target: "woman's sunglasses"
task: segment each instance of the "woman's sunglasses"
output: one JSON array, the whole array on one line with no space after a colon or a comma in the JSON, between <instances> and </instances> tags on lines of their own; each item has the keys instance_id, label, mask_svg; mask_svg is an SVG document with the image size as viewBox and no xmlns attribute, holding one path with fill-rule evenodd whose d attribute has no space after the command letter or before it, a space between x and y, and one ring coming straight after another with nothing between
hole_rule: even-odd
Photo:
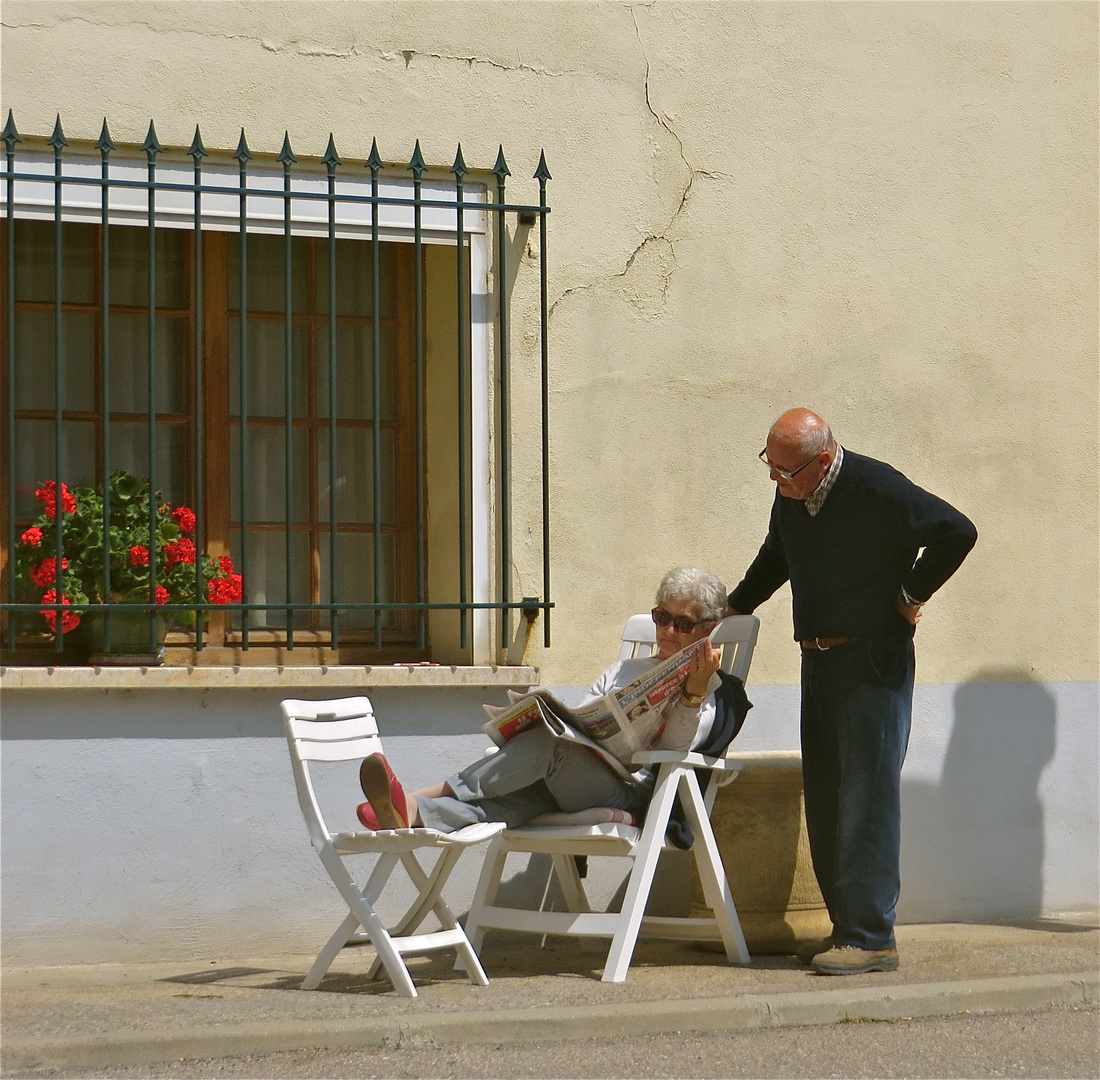
<instances>
[{"instance_id":1,"label":"woman's sunglasses","mask_svg":"<svg viewBox=\"0 0 1100 1080\"><path fill-rule=\"evenodd\" d=\"M713 620L702 620L696 621L680 616L674 616L661 608L653 608L651 614L656 626L665 627L671 623L676 631L682 634L692 633L696 627L706 622L713 622Z\"/></svg>"}]
</instances>

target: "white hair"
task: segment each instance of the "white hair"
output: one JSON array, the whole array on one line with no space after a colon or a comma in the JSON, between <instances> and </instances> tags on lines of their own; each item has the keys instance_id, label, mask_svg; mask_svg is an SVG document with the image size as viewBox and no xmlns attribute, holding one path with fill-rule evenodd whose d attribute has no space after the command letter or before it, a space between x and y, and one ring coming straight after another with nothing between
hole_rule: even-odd
<instances>
[{"instance_id":1,"label":"white hair","mask_svg":"<svg viewBox=\"0 0 1100 1080\"><path fill-rule=\"evenodd\" d=\"M830 427L823 421L819 424L806 424L800 425L797 431L789 433L784 432L784 437L790 441L803 457L808 459L834 446L834 439Z\"/></svg>"},{"instance_id":2,"label":"white hair","mask_svg":"<svg viewBox=\"0 0 1100 1080\"><path fill-rule=\"evenodd\" d=\"M703 569L683 567L677 567L668 571L661 580L656 593L656 606L660 607L672 598L688 600L698 607L701 621L715 621L721 619L727 604L727 591L723 583L712 573Z\"/></svg>"}]
</instances>

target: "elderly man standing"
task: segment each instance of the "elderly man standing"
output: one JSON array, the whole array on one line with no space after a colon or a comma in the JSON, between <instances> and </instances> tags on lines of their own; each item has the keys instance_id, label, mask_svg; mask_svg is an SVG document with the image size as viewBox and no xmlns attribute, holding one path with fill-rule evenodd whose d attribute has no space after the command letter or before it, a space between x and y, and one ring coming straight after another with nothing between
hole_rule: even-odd
<instances>
[{"instance_id":1,"label":"elderly man standing","mask_svg":"<svg viewBox=\"0 0 1100 1080\"><path fill-rule=\"evenodd\" d=\"M955 572L976 541L976 528L965 516L888 465L840 448L823 419L801 407L782 414L772 427L760 456L777 488L766 539L744 577L728 598L728 613L751 613L789 579L792 588L794 635L802 648L801 731L806 820L814 869L833 924L833 934L812 958L812 967L821 974L850 974L895 969L899 964L893 928L900 883L900 774L910 730L914 676L913 635L925 601Z\"/></svg>"}]
</instances>

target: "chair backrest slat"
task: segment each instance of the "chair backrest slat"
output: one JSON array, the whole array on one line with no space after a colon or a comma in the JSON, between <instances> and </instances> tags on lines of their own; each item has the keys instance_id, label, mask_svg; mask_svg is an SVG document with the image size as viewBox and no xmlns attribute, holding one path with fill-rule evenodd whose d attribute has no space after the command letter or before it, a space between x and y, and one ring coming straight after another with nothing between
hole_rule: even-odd
<instances>
[{"instance_id":1,"label":"chair backrest slat","mask_svg":"<svg viewBox=\"0 0 1100 1080\"><path fill-rule=\"evenodd\" d=\"M299 720L314 720L329 721L369 717L373 720L373 709L370 699L364 695L340 699L318 700L287 699L282 702L283 717Z\"/></svg>"},{"instance_id":2,"label":"chair backrest slat","mask_svg":"<svg viewBox=\"0 0 1100 1080\"><path fill-rule=\"evenodd\" d=\"M296 744L302 757L311 760L338 760L356 755L359 744L375 744L379 742L376 723L373 717L359 717L347 720L316 721L287 718L286 725L288 737ZM361 756L377 751L380 747L374 745Z\"/></svg>"},{"instance_id":3,"label":"chair backrest slat","mask_svg":"<svg viewBox=\"0 0 1100 1080\"><path fill-rule=\"evenodd\" d=\"M284 700L281 704L299 801L312 841L318 850L331 840L331 833L325 821L314 790L309 768L310 761L335 762L360 759L383 749L370 700L363 696L323 701Z\"/></svg>"},{"instance_id":4,"label":"chair backrest slat","mask_svg":"<svg viewBox=\"0 0 1100 1080\"><path fill-rule=\"evenodd\" d=\"M333 742L315 742L301 739L296 746L297 754L303 762L337 762L364 758L372 754L383 752L381 740L377 736L373 737Z\"/></svg>"}]
</instances>

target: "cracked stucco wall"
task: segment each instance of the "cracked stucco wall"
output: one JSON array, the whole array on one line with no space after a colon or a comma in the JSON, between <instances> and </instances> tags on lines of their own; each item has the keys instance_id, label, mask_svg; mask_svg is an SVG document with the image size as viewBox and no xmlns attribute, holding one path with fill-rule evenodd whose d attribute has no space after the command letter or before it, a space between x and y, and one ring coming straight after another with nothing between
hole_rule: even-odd
<instances>
[{"instance_id":1,"label":"cracked stucco wall","mask_svg":"<svg viewBox=\"0 0 1100 1080\"><path fill-rule=\"evenodd\" d=\"M385 159L404 163L417 137L430 164L447 167L460 140L468 163L486 169L505 144L514 198L535 198L531 174L543 147L552 173L550 249L554 647L531 652L550 684L584 683L601 667L626 611L647 608L654 579L672 562L705 563L734 584L762 538L771 491L755 456L771 418L791 404L815 405L851 447L884 458L972 514L983 539L960 573L929 608L921 627L921 678L951 684L994 668L1015 679L1095 679L1097 501L1094 485L1064 463L1096 461L1096 7L1060 2L991 4L462 2L5 2L3 9L3 102L25 133L47 135L59 111L70 139L94 138L105 115L116 142L140 142L152 116L163 144L187 146L197 121L208 147L232 148L243 125L254 151L275 152L287 128L298 156L321 153L330 130L345 160L364 158L375 136ZM515 596L540 592L537 402L537 230L510 236L516 267L513 293ZM778 685L798 679L785 593L766 605L755 679ZM1035 611L1060 612L1036 636Z\"/></svg>"},{"instance_id":2,"label":"cracked stucco wall","mask_svg":"<svg viewBox=\"0 0 1100 1080\"><path fill-rule=\"evenodd\" d=\"M298 157L322 154L330 130L345 161L363 162L375 137L385 160L404 164L417 137L430 165L448 167L460 140L468 165L486 170L504 143L513 198L536 198L532 172L544 147L551 172L549 228L554 647L530 651L546 685L586 685L614 652L625 612L648 609L657 576L674 562L707 564L734 584L762 541L772 489L756 457L774 415L794 404L815 405L849 447L883 458L969 512L982 533L978 548L928 609L920 627L915 722L905 773L902 920L1003 918L1096 907L1097 868L1097 8L1094 3L510 2L52 1L3 0L1 102L26 134L47 136L59 112L70 140L95 138L106 115L116 143L140 143L153 116L162 144L186 147L198 122L208 148L233 149L243 125L254 153L276 153L287 129ZM287 776L273 692L175 696L13 693L4 697L4 949L20 963L70 963L313 950L335 900L308 850ZM536 229L512 232L514 596L541 591ZM430 784L480 751L478 694L374 693L393 766L411 787ZM798 661L785 589L765 605L742 750L797 748ZM456 911L470 902L479 860L467 861L447 886Z\"/></svg>"}]
</instances>

